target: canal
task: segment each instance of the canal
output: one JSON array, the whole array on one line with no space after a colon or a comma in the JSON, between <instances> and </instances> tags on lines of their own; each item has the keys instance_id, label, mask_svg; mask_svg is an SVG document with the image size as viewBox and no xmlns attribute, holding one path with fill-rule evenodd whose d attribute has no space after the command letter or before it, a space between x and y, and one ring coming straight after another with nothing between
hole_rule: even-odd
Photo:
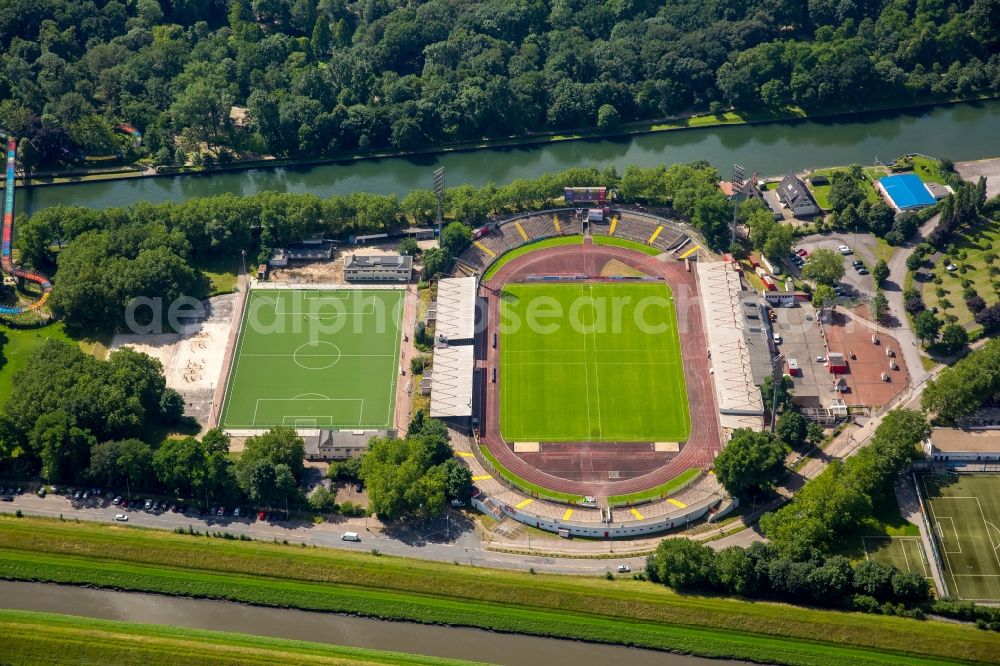
<instances>
[{"instance_id":1,"label":"canal","mask_svg":"<svg viewBox=\"0 0 1000 666\"><path fill-rule=\"evenodd\" d=\"M837 119L698 129L626 137L616 140L589 140L505 149L492 149L409 158L377 159L302 168L278 168L159 178L149 178L34 188L24 197L19 192L19 204L33 210L58 204L81 205L97 208L126 205L137 201L164 202L229 192L246 195L258 191L309 192L322 196L362 191L403 196L413 188L430 188L433 168L444 166L448 185L502 183L576 166L644 166L706 160L727 174L733 161L767 176L805 168L887 160L911 151L960 161L1000 156L1000 100L878 114L866 114Z\"/></svg>"},{"instance_id":2,"label":"canal","mask_svg":"<svg viewBox=\"0 0 1000 666\"><path fill-rule=\"evenodd\" d=\"M576 666L606 666L610 664L627 664L631 666L723 666L742 662L707 659L641 649L517 635L502 634L473 629L395 622L332 614L252 606L230 602L203 600L38 583L0 581L0 607L142 623L167 625L289 639L517 666L551 666L555 664L572 664Z\"/></svg>"}]
</instances>

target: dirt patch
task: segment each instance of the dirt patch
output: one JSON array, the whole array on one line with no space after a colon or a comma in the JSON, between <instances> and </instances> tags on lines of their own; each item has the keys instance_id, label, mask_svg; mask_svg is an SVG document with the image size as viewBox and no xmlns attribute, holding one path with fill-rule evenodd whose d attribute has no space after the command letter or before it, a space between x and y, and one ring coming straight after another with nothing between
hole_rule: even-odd
<instances>
[{"instance_id":1,"label":"dirt patch","mask_svg":"<svg viewBox=\"0 0 1000 666\"><path fill-rule=\"evenodd\" d=\"M646 276L643 272L616 259L612 259L605 264L601 270L600 276L605 277L616 277L620 276L631 277L637 277Z\"/></svg>"},{"instance_id":2,"label":"dirt patch","mask_svg":"<svg viewBox=\"0 0 1000 666\"><path fill-rule=\"evenodd\" d=\"M196 419L201 426L206 428L212 409L215 389L222 371L223 363L232 325L232 318L236 294L227 294L204 301L204 315L186 323L183 333L151 334L147 335L121 334L114 337L110 347L112 351L126 346L147 354L159 360L163 366L167 386L176 390L185 398L185 413Z\"/></svg>"}]
</instances>

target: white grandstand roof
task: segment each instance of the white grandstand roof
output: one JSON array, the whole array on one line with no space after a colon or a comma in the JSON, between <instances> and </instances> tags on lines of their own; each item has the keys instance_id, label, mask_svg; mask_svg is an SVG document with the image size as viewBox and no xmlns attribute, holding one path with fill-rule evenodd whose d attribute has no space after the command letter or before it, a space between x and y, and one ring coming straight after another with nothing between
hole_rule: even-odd
<instances>
[{"instance_id":1,"label":"white grandstand roof","mask_svg":"<svg viewBox=\"0 0 1000 666\"><path fill-rule=\"evenodd\" d=\"M465 278L451 278L441 279L438 284L437 301L437 313L435 333L439 337L443 336L447 340L470 340L474 337L475 322L476 278L472 277Z\"/></svg>"},{"instance_id":2,"label":"white grandstand roof","mask_svg":"<svg viewBox=\"0 0 1000 666\"><path fill-rule=\"evenodd\" d=\"M749 348L745 336L741 297L742 287L738 273L732 270L727 262L701 263L698 267L699 288L705 309L705 323L714 372L713 377L722 426L728 429L743 427L762 429L764 408L759 389L754 383Z\"/></svg>"},{"instance_id":3,"label":"white grandstand roof","mask_svg":"<svg viewBox=\"0 0 1000 666\"><path fill-rule=\"evenodd\" d=\"M433 354L433 368L430 413L432 417L467 417L472 415L473 376L475 359L473 345L435 347Z\"/></svg>"}]
</instances>

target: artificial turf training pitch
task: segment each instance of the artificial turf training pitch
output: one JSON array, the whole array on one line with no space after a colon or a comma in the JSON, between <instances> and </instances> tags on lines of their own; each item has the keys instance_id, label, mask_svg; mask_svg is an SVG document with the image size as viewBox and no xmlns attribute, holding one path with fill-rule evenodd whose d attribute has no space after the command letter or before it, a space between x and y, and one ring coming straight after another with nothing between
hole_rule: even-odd
<instances>
[{"instance_id":1,"label":"artificial turf training pitch","mask_svg":"<svg viewBox=\"0 0 1000 666\"><path fill-rule=\"evenodd\" d=\"M949 593L961 599L973 601L1000 601L1000 474L928 474L921 477L931 525L937 541Z\"/></svg>"},{"instance_id":2,"label":"artificial turf training pitch","mask_svg":"<svg viewBox=\"0 0 1000 666\"><path fill-rule=\"evenodd\" d=\"M222 412L221 426L232 429L253 429L283 426L302 428L391 428L393 419L400 347L400 335L404 290L366 290L347 289L331 291L303 290L254 290L248 295Z\"/></svg>"},{"instance_id":3,"label":"artificial turf training pitch","mask_svg":"<svg viewBox=\"0 0 1000 666\"><path fill-rule=\"evenodd\" d=\"M501 295L500 348L500 430L506 441L528 442L561 441L684 442L690 435L690 420L673 296L667 284L523 284L508 284Z\"/></svg>"}]
</instances>

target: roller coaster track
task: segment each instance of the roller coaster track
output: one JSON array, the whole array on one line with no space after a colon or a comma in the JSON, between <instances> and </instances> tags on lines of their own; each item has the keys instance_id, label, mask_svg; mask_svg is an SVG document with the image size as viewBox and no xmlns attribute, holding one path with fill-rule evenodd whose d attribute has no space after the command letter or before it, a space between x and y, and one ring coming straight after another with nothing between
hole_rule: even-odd
<instances>
[{"instance_id":1,"label":"roller coaster track","mask_svg":"<svg viewBox=\"0 0 1000 666\"><path fill-rule=\"evenodd\" d=\"M24 307L0 306L0 315L20 315L37 310L45 304L49 297L52 287L51 281L44 275L27 271L14 265L12 258L12 244L14 208L16 140L0 131L0 138L7 139L7 153L3 229L2 260L0 264L4 273L39 284L43 290L39 299Z\"/></svg>"}]
</instances>

